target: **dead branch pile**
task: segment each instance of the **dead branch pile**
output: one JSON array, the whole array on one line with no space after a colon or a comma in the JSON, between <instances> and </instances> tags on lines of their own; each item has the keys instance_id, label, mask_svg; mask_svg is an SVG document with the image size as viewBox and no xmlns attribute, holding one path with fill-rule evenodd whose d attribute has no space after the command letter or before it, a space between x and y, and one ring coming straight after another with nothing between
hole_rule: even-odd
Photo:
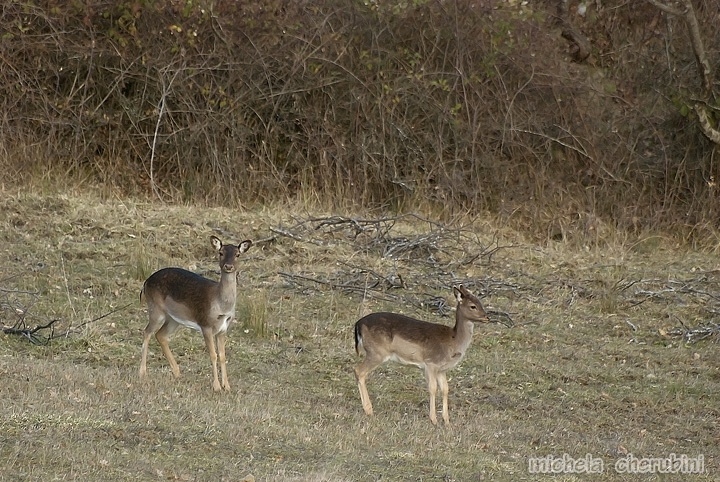
<instances>
[{"instance_id":1,"label":"dead branch pile","mask_svg":"<svg viewBox=\"0 0 720 482\"><path fill-rule=\"evenodd\" d=\"M354 251L376 255L389 261L386 272L341 260L337 262L338 269L323 276L300 273L280 272L286 288L306 294L325 288L359 296L432 310L441 316L448 316L453 307L447 305L447 298L418 288L426 288L441 292L451 285L462 283L484 296L500 290L521 290L518 286L487 276L481 279L464 277L458 274L459 269L476 262L489 262L498 250L513 247L499 245L496 239L492 246L483 246L476 233L464 228L449 227L413 214L367 219L340 216L318 217L297 221L293 226L272 228L273 240L283 237L320 246L332 243L343 243L351 245ZM398 222L410 219L427 225L426 233L409 235L397 233ZM488 310L492 320L508 325L513 325L511 314ZM407 274L413 281L411 287L403 273Z\"/></svg>"},{"instance_id":2,"label":"dead branch pile","mask_svg":"<svg viewBox=\"0 0 720 482\"><path fill-rule=\"evenodd\" d=\"M494 254L503 249L531 249L525 246L501 245L496 239L489 245L484 245L477 234L465 228L446 226L412 214L373 219L365 219L337 216L297 220L293 226L273 228L274 238L283 237L320 246L335 243L349 243L356 252L372 253L390 261L384 270L342 261L337 262L338 269L326 275L284 272L279 273L285 282L285 288L306 294L323 289L331 289L358 296L397 303L422 309L429 309L441 316L447 316L451 309L445 297L436 295L454 284L463 283L484 297L505 296L524 299L535 304L561 303L570 308L578 299L600 302L610 299L617 312L644 308L645 303L671 307L691 307L702 319L711 320L720 318L720 272L699 273L689 278L653 278L606 280L601 278L573 279L557 277L542 278L524 271L508 271L501 277L486 276L479 278L470 278L460 275L461 268L472 264L490 267ZM662 331L663 336L682 336L687 343L694 343L719 333L718 322L708 321L691 329L674 314L680 327ZM408 218L427 224L425 233L411 235L398 233L398 223ZM509 325L514 323L511 314L498 311L488 311L493 320Z\"/></svg>"}]
</instances>

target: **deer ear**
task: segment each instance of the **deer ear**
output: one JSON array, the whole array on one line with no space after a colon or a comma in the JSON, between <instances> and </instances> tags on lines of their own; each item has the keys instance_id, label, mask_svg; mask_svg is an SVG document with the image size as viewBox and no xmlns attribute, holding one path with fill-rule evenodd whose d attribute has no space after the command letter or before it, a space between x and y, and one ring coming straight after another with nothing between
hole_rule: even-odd
<instances>
[{"instance_id":1,"label":"deer ear","mask_svg":"<svg viewBox=\"0 0 720 482\"><path fill-rule=\"evenodd\" d=\"M252 245L252 241L250 240L245 240L238 245L239 252L243 253L249 250Z\"/></svg>"},{"instance_id":2,"label":"deer ear","mask_svg":"<svg viewBox=\"0 0 720 482\"><path fill-rule=\"evenodd\" d=\"M460 302L462 300L463 296L462 291L463 286L461 285L458 286L454 286L453 289L454 294L457 301L458 302Z\"/></svg>"},{"instance_id":3,"label":"deer ear","mask_svg":"<svg viewBox=\"0 0 720 482\"><path fill-rule=\"evenodd\" d=\"M219 251L222 247L222 243L220 239L215 236L211 236L211 240L213 248L217 251Z\"/></svg>"}]
</instances>

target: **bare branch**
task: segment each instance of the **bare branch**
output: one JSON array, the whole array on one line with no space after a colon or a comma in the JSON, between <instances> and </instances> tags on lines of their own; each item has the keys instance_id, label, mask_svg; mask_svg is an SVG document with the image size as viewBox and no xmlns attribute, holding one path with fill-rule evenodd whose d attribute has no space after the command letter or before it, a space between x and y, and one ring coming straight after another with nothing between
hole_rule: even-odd
<instances>
[{"instance_id":1,"label":"bare branch","mask_svg":"<svg viewBox=\"0 0 720 482\"><path fill-rule=\"evenodd\" d=\"M663 3L656 0L645 0L649 3L661 10L672 15L681 16L685 16L686 12L669 6L669 5Z\"/></svg>"},{"instance_id":2,"label":"bare branch","mask_svg":"<svg viewBox=\"0 0 720 482\"><path fill-rule=\"evenodd\" d=\"M713 93L712 84L713 86L712 70L705 49L700 30L700 26L693 6L690 0L683 0L684 10L677 9L670 6L657 0L645 0L649 3L661 10L671 15L679 16L684 19L688 29L702 85L702 97L706 101L712 97ZM708 114L706 106L696 102L694 107L702 132L713 142L720 145L720 131L713 127Z\"/></svg>"},{"instance_id":3,"label":"bare branch","mask_svg":"<svg viewBox=\"0 0 720 482\"><path fill-rule=\"evenodd\" d=\"M163 80L162 93L158 109L158 116L152 141L150 164L150 181L153 192L158 198L161 201L163 201L154 178L154 161L156 153L156 148L158 135L163 116L166 109L166 99L170 92L172 84L180 71L180 69L178 69L166 85Z\"/></svg>"},{"instance_id":4,"label":"bare branch","mask_svg":"<svg viewBox=\"0 0 720 482\"><path fill-rule=\"evenodd\" d=\"M272 232L292 239L298 241L302 242L306 242L314 244L318 246L323 246L323 242L311 239L306 239L301 236L284 229L280 228L281 227L275 228L271 227L270 230Z\"/></svg>"},{"instance_id":5,"label":"bare branch","mask_svg":"<svg viewBox=\"0 0 720 482\"><path fill-rule=\"evenodd\" d=\"M684 10L675 9L667 5L656 0L645 0L666 13L682 17L686 22L702 83L704 96L706 99L712 94L712 70L709 63L700 31L700 26L695 13L691 0L683 0Z\"/></svg>"}]
</instances>

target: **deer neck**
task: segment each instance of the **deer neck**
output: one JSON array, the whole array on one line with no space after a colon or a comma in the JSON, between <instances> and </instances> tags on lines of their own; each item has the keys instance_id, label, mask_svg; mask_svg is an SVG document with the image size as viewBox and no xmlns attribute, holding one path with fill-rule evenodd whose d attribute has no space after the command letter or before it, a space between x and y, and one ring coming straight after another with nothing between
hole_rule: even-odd
<instances>
[{"instance_id":1,"label":"deer neck","mask_svg":"<svg viewBox=\"0 0 720 482\"><path fill-rule=\"evenodd\" d=\"M235 306L237 294L237 283L236 272L228 273L222 270L219 286L218 284L219 294L219 300L223 306L233 310Z\"/></svg>"},{"instance_id":2,"label":"deer neck","mask_svg":"<svg viewBox=\"0 0 720 482\"><path fill-rule=\"evenodd\" d=\"M456 314L456 323L454 327L455 337L459 344L469 344L473 334L474 328L474 323L468 320L461 317L459 311Z\"/></svg>"}]
</instances>

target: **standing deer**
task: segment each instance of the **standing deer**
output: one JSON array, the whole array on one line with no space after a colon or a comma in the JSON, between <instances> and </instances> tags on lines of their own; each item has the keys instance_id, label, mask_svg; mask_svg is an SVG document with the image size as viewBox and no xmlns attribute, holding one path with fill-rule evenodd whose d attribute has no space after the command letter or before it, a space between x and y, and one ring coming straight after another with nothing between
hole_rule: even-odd
<instances>
[{"instance_id":1,"label":"standing deer","mask_svg":"<svg viewBox=\"0 0 720 482\"><path fill-rule=\"evenodd\" d=\"M366 387L366 378L370 372L385 361L390 360L404 364L414 365L424 370L430 394L430 419L433 424L437 425L435 398L437 387L441 389L443 400L442 414L445 424L449 424L448 405L448 384L445 372L459 363L463 357L471 341L475 321L487 323L489 319L478 298L469 292L463 285L453 288L457 303L455 327L422 321L398 314L384 312L370 314L360 319L355 325L355 348L358 355L362 346L366 355L364 361L354 369L364 411L368 416L373 414L372 404Z\"/></svg>"},{"instance_id":2,"label":"standing deer","mask_svg":"<svg viewBox=\"0 0 720 482\"><path fill-rule=\"evenodd\" d=\"M180 325L200 331L203 335L213 368L213 389L217 391L221 390L218 374L217 361L219 357L222 373L222 389L230 391L227 374L225 351L226 333L229 325L235 314L237 287L236 275L240 254L245 252L253 245L249 239L237 245L223 244L219 238L211 236L212 246L218 253L221 276L219 283L180 268L164 268L151 275L145 282L139 297L146 300L148 309L149 323L145 329L140 370L140 376L144 378L147 374L146 362L150 336L154 333L157 340L176 377L180 375L179 367L169 348L169 339Z\"/></svg>"}]
</instances>

